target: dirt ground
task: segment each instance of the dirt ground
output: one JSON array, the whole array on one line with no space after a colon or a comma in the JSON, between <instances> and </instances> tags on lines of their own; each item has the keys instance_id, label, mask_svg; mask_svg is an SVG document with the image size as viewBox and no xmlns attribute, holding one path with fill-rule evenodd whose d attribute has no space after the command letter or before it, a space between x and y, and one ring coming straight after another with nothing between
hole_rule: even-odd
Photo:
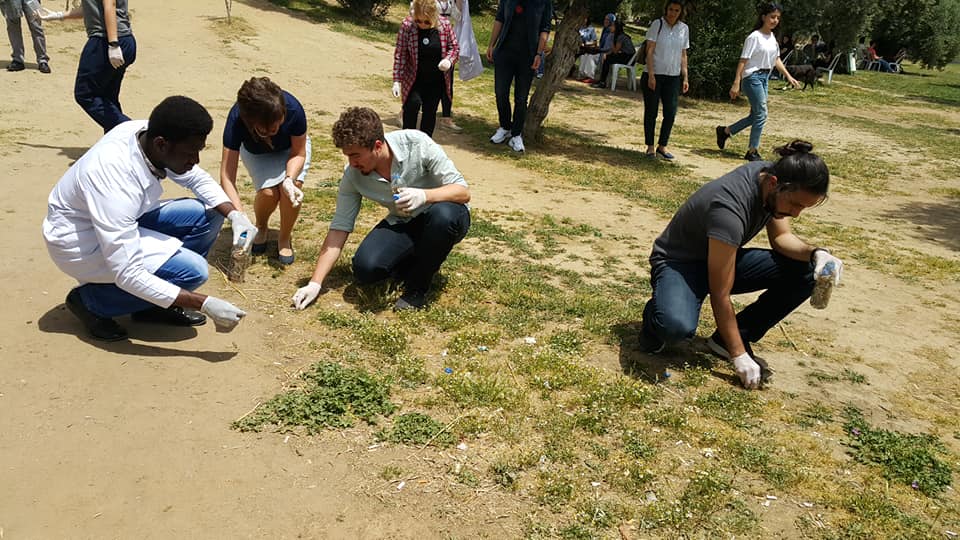
<instances>
[{"instance_id":1,"label":"dirt ground","mask_svg":"<svg viewBox=\"0 0 960 540\"><path fill-rule=\"evenodd\" d=\"M0 273L7 308L0 312L0 538L411 538L516 536L519 518L497 502L508 495L490 492L463 499L448 497L440 484L446 464L437 463L438 475L409 478L403 490L377 477L382 462L433 459L408 448L372 446L367 436L349 430L310 437L246 434L229 429L229 424L275 392L290 370L309 362L309 358L288 357L278 345L298 339L297 314L283 305L294 290L246 290L246 301L215 275L202 291L231 299L249 310L249 317L231 334L216 333L212 325L172 333L124 321L134 338L128 343L104 345L83 338L79 323L65 309L62 301L74 282L55 268L45 252L40 232L47 194L66 168L100 137L100 130L71 99L77 58L86 38L78 24L49 24L47 38L53 74L41 75L30 60L27 72L0 74L0 164L11 190L0 203L0 223L8 256ZM136 2L133 25L140 52L124 83L122 100L128 116L144 119L155 104L170 94L186 94L206 104L216 121L200 164L216 175L223 121L242 79L265 73L292 90L312 114L322 116L324 131L343 107L368 103L382 111L397 110L388 89L357 83L371 73L389 74L393 57L387 47L353 39L259 2L234 2L233 12L255 26L256 36L225 44L211 26L225 12L221 2ZM806 305L791 317L814 329L835 333L837 346L859 351L871 383L867 391L832 397L895 409L902 391L958 414L956 396L929 396L913 380L946 372L952 377L960 363L956 349L960 292L914 286L847 261L846 282L826 312L814 312ZM511 193L509 209L566 217L649 244L666 222L653 212L606 193L589 193L589 206L560 195L559 189L541 185L533 172L475 155L460 144L448 146L449 154L473 186L473 207L502 210L500 194ZM944 233L933 224L881 220L890 212L923 197L923 190L939 180L932 175L915 179L911 193L887 198L836 194L821 211L895 230L915 248L955 259L960 257L955 231ZM803 385L803 372L784 354L774 355L780 388L801 393L824 392ZM724 173L731 166L675 146L673 153L705 175ZM824 130L799 111L767 124L775 136L799 125ZM713 116L684 112L686 124L712 125ZM619 369L615 350L598 360L613 371ZM936 361L921 353L926 348L948 352ZM297 267L305 279L313 266L309 261ZM623 252L622 257L639 260L647 254ZM321 177L337 177L332 170L316 172Z\"/></svg>"}]
</instances>

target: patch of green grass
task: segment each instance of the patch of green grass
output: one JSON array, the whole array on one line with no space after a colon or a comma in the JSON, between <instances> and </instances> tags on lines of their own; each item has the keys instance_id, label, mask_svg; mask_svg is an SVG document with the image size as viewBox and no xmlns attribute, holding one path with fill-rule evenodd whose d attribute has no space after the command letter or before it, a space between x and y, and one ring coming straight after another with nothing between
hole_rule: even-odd
<instances>
[{"instance_id":1,"label":"patch of green grass","mask_svg":"<svg viewBox=\"0 0 960 540\"><path fill-rule=\"evenodd\" d=\"M537 500L540 504L549 508L554 512L560 512L574 497L576 488L573 480L563 475L541 474L537 489Z\"/></svg>"},{"instance_id":2,"label":"patch of green grass","mask_svg":"<svg viewBox=\"0 0 960 540\"><path fill-rule=\"evenodd\" d=\"M450 354L465 356L473 355L479 352L487 352L498 343L500 336L499 331L490 331L486 332L473 329L458 333L452 337L447 346L448 350Z\"/></svg>"},{"instance_id":3,"label":"patch of green grass","mask_svg":"<svg viewBox=\"0 0 960 540\"><path fill-rule=\"evenodd\" d=\"M622 377L610 382L602 382L581 397L577 397L574 401L577 406L577 411L575 415L577 426L591 433L598 434L606 433L622 423L624 416L632 415L641 407L652 399L655 393L649 386L630 378Z\"/></svg>"},{"instance_id":4,"label":"patch of green grass","mask_svg":"<svg viewBox=\"0 0 960 540\"><path fill-rule=\"evenodd\" d=\"M446 430L444 425L438 422L426 414L415 412L400 415L396 417L391 427L382 430L376 434L377 439L397 443L415 445L431 445L442 448L451 446L455 441L453 434Z\"/></svg>"},{"instance_id":5,"label":"patch of green grass","mask_svg":"<svg viewBox=\"0 0 960 540\"><path fill-rule=\"evenodd\" d=\"M714 390L698 396L692 402L699 408L704 415L716 418L736 427L745 428L756 424L759 420L758 416L762 409L762 404L755 392L747 392L736 388L728 387Z\"/></svg>"},{"instance_id":6,"label":"patch of green grass","mask_svg":"<svg viewBox=\"0 0 960 540\"><path fill-rule=\"evenodd\" d=\"M883 492L865 489L856 493L846 494L839 499L840 507L846 511L847 515L828 524L813 519L811 515L801 516L798 520L798 527L805 537L827 540L867 540L884 538L899 539L937 539L945 537L933 528L934 523L928 523L919 518L904 511Z\"/></svg>"},{"instance_id":7,"label":"patch of green grass","mask_svg":"<svg viewBox=\"0 0 960 540\"><path fill-rule=\"evenodd\" d=\"M840 377L845 380L854 384L869 384L867 381L866 376L862 374L852 370L848 368L843 368Z\"/></svg>"},{"instance_id":8,"label":"patch of green grass","mask_svg":"<svg viewBox=\"0 0 960 540\"><path fill-rule=\"evenodd\" d=\"M939 495L952 482L952 470L950 464L943 458L947 453L946 446L937 438L928 434L909 434L870 427L859 410L849 407L844 412L846 419L844 428L849 437L850 452L857 461L878 466L886 478L908 485L929 496Z\"/></svg>"},{"instance_id":9,"label":"patch of green grass","mask_svg":"<svg viewBox=\"0 0 960 540\"><path fill-rule=\"evenodd\" d=\"M517 388L505 377L487 367L477 363L474 363L453 369L453 373L439 375L435 382L446 394L454 402L466 407L512 408L520 405L521 395Z\"/></svg>"},{"instance_id":10,"label":"patch of green grass","mask_svg":"<svg viewBox=\"0 0 960 540\"><path fill-rule=\"evenodd\" d=\"M622 439L625 453L638 460L647 460L655 455L657 449L651 444L639 433L631 430L624 431Z\"/></svg>"},{"instance_id":11,"label":"patch of green grass","mask_svg":"<svg viewBox=\"0 0 960 540\"><path fill-rule=\"evenodd\" d=\"M645 412L644 416L647 422L656 426L669 428L675 430L679 430L688 426L688 415L685 410L675 407L659 407Z\"/></svg>"},{"instance_id":12,"label":"patch of green grass","mask_svg":"<svg viewBox=\"0 0 960 540\"><path fill-rule=\"evenodd\" d=\"M811 427L820 424L826 424L833 421L833 412L829 407L819 402L815 402L805 407L798 413L794 417L792 421L799 426L804 428Z\"/></svg>"},{"instance_id":13,"label":"patch of green grass","mask_svg":"<svg viewBox=\"0 0 960 540\"><path fill-rule=\"evenodd\" d=\"M730 478L720 470L710 470L696 471L678 498L670 501L659 501L645 508L642 514L642 524L645 529L670 529L679 537L695 536L704 531L711 531L713 535L728 536L746 533L755 525L757 518L735 495Z\"/></svg>"},{"instance_id":14,"label":"patch of green grass","mask_svg":"<svg viewBox=\"0 0 960 540\"><path fill-rule=\"evenodd\" d=\"M531 351L522 349L515 351L510 358L511 363L515 365L518 373L526 376L530 386L545 391L556 391L588 385L600 375L595 370L583 365L581 356L559 352L553 348Z\"/></svg>"},{"instance_id":15,"label":"patch of green grass","mask_svg":"<svg viewBox=\"0 0 960 540\"><path fill-rule=\"evenodd\" d=\"M751 442L736 441L726 447L733 467L738 467L759 474L775 488L783 489L793 486L799 479L799 464L786 459L768 444L758 444Z\"/></svg>"},{"instance_id":16,"label":"patch of green grass","mask_svg":"<svg viewBox=\"0 0 960 540\"><path fill-rule=\"evenodd\" d=\"M316 316L317 320L332 329L348 329L357 340L368 350L380 354L387 358L393 358L408 352L408 338L401 325L378 321L372 316L368 314L348 314L324 310L318 312Z\"/></svg>"},{"instance_id":17,"label":"patch of green grass","mask_svg":"<svg viewBox=\"0 0 960 540\"><path fill-rule=\"evenodd\" d=\"M380 471L379 477L384 480L389 482L400 478L403 472L401 468L397 466L393 465L387 465Z\"/></svg>"}]
</instances>

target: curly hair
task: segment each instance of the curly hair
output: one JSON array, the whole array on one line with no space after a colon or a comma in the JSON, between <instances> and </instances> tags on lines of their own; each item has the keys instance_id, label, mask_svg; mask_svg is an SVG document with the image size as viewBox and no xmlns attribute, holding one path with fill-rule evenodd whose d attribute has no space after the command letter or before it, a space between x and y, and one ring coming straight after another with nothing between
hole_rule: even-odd
<instances>
[{"instance_id":1,"label":"curly hair","mask_svg":"<svg viewBox=\"0 0 960 540\"><path fill-rule=\"evenodd\" d=\"M372 109L364 107L350 107L342 113L332 128L332 138L336 147L342 149L349 146L359 146L372 150L377 140L385 142L383 127L380 117Z\"/></svg>"},{"instance_id":2,"label":"curly hair","mask_svg":"<svg viewBox=\"0 0 960 540\"><path fill-rule=\"evenodd\" d=\"M256 131L257 127L271 126L277 122L284 120L286 113L286 104L281 88L267 77L253 77L243 83L237 94L237 103L240 117L252 135L272 148L270 137L261 137Z\"/></svg>"}]
</instances>

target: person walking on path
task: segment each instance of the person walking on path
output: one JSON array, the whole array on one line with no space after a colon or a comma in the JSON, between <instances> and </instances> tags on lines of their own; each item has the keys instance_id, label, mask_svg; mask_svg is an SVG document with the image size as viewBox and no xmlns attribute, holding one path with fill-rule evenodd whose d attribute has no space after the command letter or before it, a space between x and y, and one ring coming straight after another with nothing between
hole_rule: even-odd
<instances>
[{"instance_id":1,"label":"person walking on path","mask_svg":"<svg viewBox=\"0 0 960 540\"><path fill-rule=\"evenodd\" d=\"M113 318L131 313L134 320L178 326L204 325L207 316L213 318L219 330L232 330L246 313L227 301L193 292L208 279L207 254L218 235L225 216L231 221L234 245L247 249L258 231L243 213L236 209L218 183L198 166L199 154L214 123L205 107L185 96L171 96L155 107L148 120L124 122L100 139L63 176L50 193L42 230L49 254L59 269L81 283L67 294L66 305L96 340L111 341L127 339L127 332ZM162 200L162 180L168 176L175 183L192 191L198 198Z\"/></svg>"},{"instance_id":2,"label":"person walking on path","mask_svg":"<svg viewBox=\"0 0 960 540\"><path fill-rule=\"evenodd\" d=\"M754 355L750 343L759 341L766 332L810 297L814 287L814 279L829 262L835 267L834 280L839 283L843 263L823 248L807 244L791 231L790 222L802 212L823 202L828 195L829 171L823 160L812 152L812 144L797 140L776 150L781 157L777 162L752 162L706 184L687 199L655 242L650 256L652 297L645 305L639 347L647 354L658 353L667 346L695 336L703 301L708 293L717 327L707 344L714 353L731 361L744 387L756 389L767 375L762 372L763 361ZM735 314L730 295L765 290L754 302ZM765 228L771 249L742 247Z\"/></svg>"},{"instance_id":3,"label":"person walking on path","mask_svg":"<svg viewBox=\"0 0 960 540\"><path fill-rule=\"evenodd\" d=\"M123 112L119 97L121 86L126 70L135 62L137 54L137 44L132 32L130 24L127 0L82 0L81 6L66 12L41 9L41 19L46 20L58 20L83 17L88 39L81 53L75 82L74 95L76 101L87 114L107 132L120 123L130 120Z\"/></svg>"},{"instance_id":4,"label":"person walking on path","mask_svg":"<svg viewBox=\"0 0 960 540\"><path fill-rule=\"evenodd\" d=\"M47 74L51 73L42 23L38 13L34 11L22 0L0 0L0 10L5 18L7 31L12 51L12 60L6 69L11 72L21 71L25 69L25 46L22 33L21 19L26 18L36 56L38 70L42 73Z\"/></svg>"},{"instance_id":5,"label":"person walking on path","mask_svg":"<svg viewBox=\"0 0 960 540\"><path fill-rule=\"evenodd\" d=\"M489 140L497 145L506 142L515 152L525 152L522 136L522 132L526 116L528 94L546 46L553 14L552 2L545 0L500 0L497 11L486 56L494 65L494 78L499 127ZM514 104L511 116L510 87L514 86Z\"/></svg>"},{"instance_id":6,"label":"person walking on path","mask_svg":"<svg viewBox=\"0 0 960 540\"><path fill-rule=\"evenodd\" d=\"M667 149L678 106L679 94L689 90L688 77L687 50L689 46L689 27L682 21L684 6L681 0L668 0L663 16L650 24L646 36L646 53L645 64L640 83L644 98L644 132L647 156L658 156L668 160L675 158ZM663 119L657 144L654 149L654 138L659 105L661 102L663 109Z\"/></svg>"},{"instance_id":7,"label":"person walking on path","mask_svg":"<svg viewBox=\"0 0 960 540\"><path fill-rule=\"evenodd\" d=\"M783 9L780 4L773 2L761 4L754 29L745 40L736 70L735 78L729 92L730 98L735 101L741 92L748 98L750 105L749 115L728 126L716 126L716 142L720 150L724 148L727 139L750 126L749 146L744 158L749 161L758 161L762 159L759 153L759 148L762 132L767 118L768 78L772 69L776 68L794 88L800 88L800 83L790 75L779 57L779 45L773 31L779 25Z\"/></svg>"},{"instance_id":8,"label":"person walking on path","mask_svg":"<svg viewBox=\"0 0 960 540\"><path fill-rule=\"evenodd\" d=\"M413 0L412 13L405 18L398 32L394 57L392 94L403 101L403 129L417 129L417 115L421 115L419 129L431 137L436 125L436 116L442 94L452 92L453 64L459 59L459 47L456 36L448 20L439 16L436 0Z\"/></svg>"},{"instance_id":9,"label":"person walking on path","mask_svg":"<svg viewBox=\"0 0 960 540\"><path fill-rule=\"evenodd\" d=\"M354 277L358 284L369 284L393 277L403 283L403 293L393 308L398 311L426 307L431 282L453 247L464 238L470 227L469 199L470 193L466 181L439 145L421 131L401 130L385 134L379 117L372 109L353 107L343 112L331 131L334 143L349 160L340 182L335 212L309 283L296 291L291 300L297 309L304 309L316 299L323 287L323 282L337 261L354 226L364 197L388 209L388 215L369 232L355 252L352 263Z\"/></svg>"},{"instance_id":10,"label":"person walking on path","mask_svg":"<svg viewBox=\"0 0 960 540\"><path fill-rule=\"evenodd\" d=\"M252 254L266 253L269 217L280 207L280 228L278 238L278 256L280 264L289 265L296 261L292 243L292 231L298 217L303 196L302 187L310 166L311 146L307 131L306 115L300 101L266 77L254 77L244 82L238 92L237 101L229 111L223 133L223 150L220 171L221 186L237 209L243 209L236 184L238 164L242 159L252 180L256 193L253 205L258 233L252 244Z\"/></svg>"}]
</instances>

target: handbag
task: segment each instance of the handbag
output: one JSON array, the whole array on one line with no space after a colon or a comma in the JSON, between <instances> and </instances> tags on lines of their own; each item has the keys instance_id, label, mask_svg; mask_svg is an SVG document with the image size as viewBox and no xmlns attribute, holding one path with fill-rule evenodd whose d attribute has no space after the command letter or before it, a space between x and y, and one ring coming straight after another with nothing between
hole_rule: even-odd
<instances>
[{"instance_id":1,"label":"handbag","mask_svg":"<svg viewBox=\"0 0 960 540\"><path fill-rule=\"evenodd\" d=\"M635 63L638 64L645 64L646 60L647 52L647 45L648 41L646 38L641 45ZM659 35L659 32L662 27L662 18L660 18L656 21L661 24L657 31L657 35Z\"/></svg>"}]
</instances>

